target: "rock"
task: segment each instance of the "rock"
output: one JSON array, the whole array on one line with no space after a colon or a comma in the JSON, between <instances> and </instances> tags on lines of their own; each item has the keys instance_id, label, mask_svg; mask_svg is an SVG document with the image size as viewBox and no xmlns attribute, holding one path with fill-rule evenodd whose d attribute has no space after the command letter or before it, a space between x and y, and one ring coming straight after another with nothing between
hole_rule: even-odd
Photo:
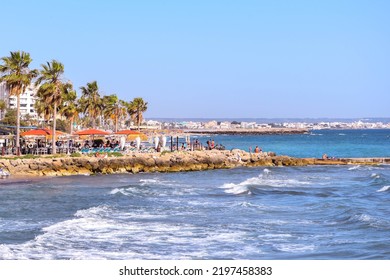
<instances>
[{"instance_id":1,"label":"rock","mask_svg":"<svg viewBox=\"0 0 390 280\"><path fill-rule=\"evenodd\" d=\"M326 160L311 158L294 158L286 156L276 156L273 152L253 154L237 149L230 151L225 151L211 150L213 151L173 152L156 153L148 154L138 153L121 157L115 157L99 158L88 156L55 158L47 157L24 159L0 158L0 167L8 171L12 175L49 176L86 175L100 173L104 174L123 173L128 172L132 173L147 172L166 172L195 171L212 169L231 168L242 166L292 166L321 165L325 164L329 165L352 164L378 164L386 162L390 162L390 159L381 158L377 159L348 159Z\"/></svg>"}]
</instances>

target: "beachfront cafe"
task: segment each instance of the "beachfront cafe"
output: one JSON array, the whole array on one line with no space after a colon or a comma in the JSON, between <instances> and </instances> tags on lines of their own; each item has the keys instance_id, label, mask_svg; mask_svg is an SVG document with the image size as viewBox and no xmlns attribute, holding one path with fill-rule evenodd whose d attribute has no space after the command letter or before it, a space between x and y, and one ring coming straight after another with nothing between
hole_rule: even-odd
<instances>
[{"instance_id":1,"label":"beachfront cafe","mask_svg":"<svg viewBox=\"0 0 390 280\"><path fill-rule=\"evenodd\" d=\"M74 132L72 135L60 131L56 131L56 152L60 154L71 154L75 153L90 154L117 152L124 154L135 152L145 152L182 151L191 151L207 149L198 139L187 133L179 131L151 131L144 133L139 131L128 129L124 129L114 133L97 129L85 129ZM20 154L45 155L52 154L52 130L48 128L35 128L21 133ZM0 142L2 145L2 155L14 155L18 154L14 146L15 139L15 135L0 135Z\"/></svg>"},{"instance_id":2,"label":"beachfront cafe","mask_svg":"<svg viewBox=\"0 0 390 280\"><path fill-rule=\"evenodd\" d=\"M47 128L38 128L36 129L29 130L21 133L22 140L21 147L21 154L27 154L44 155L52 153L52 130ZM56 131L56 142L55 142L57 153L72 153L76 151L72 144L74 137L68 134L61 131Z\"/></svg>"}]
</instances>

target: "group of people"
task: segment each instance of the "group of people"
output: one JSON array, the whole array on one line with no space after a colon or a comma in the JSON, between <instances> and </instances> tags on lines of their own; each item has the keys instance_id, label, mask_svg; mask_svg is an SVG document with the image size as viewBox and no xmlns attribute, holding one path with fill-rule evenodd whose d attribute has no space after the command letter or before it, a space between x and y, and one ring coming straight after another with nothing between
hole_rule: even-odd
<instances>
[{"instance_id":1,"label":"group of people","mask_svg":"<svg viewBox=\"0 0 390 280\"><path fill-rule=\"evenodd\" d=\"M256 146L253 152L255 153L261 153L262 152L262 148L256 145ZM252 151L252 147L249 147L249 153L251 153Z\"/></svg>"},{"instance_id":2,"label":"group of people","mask_svg":"<svg viewBox=\"0 0 390 280\"><path fill-rule=\"evenodd\" d=\"M207 149L210 150L214 149L215 147L215 143L213 139L209 140L208 139L206 143L207 145Z\"/></svg>"}]
</instances>

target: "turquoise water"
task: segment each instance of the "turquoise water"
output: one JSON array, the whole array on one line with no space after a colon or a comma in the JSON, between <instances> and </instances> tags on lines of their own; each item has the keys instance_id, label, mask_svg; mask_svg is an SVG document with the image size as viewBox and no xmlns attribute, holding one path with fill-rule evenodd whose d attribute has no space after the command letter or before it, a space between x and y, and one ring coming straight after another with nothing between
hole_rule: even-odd
<instances>
[{"instance_id":1,"label":"turquoise water","mask_svg":"<svg viewBox=\"0 0 390 280\"><path fill-rule=\"evenodd\" d=\"M77 176L52 178L14 179L0 181L0 259L330 259L390 259L390 165L370 166L343 166L275 167L238 168L229 170L214 170L198 172ZM310 135L238 137L218 136L226 146L235 147L244 141L243 146L259 144L265 150L272 150L279 154L288 154L308 156L319 156L324 152L338 156L388 156L388 131L320 131Z\"/></svg>"},{"instance_id":2,"label":"turquoise water","mask_svg":"<svg viewBox=\"0 0 390 280\"><path fill-rule=\"evenodd\" d=\"M204 143L209 139L214 139L216 143L222 144L228 149L237 148L248 151L250 146L254 149L256 145L262 147L263 151L272 151L279 155L288 155L296 157L315 157L320 158L325 152L328 156L337 157L390 157L390 130L320 130L312 131L308 134L286 135L262 135L240 136L219 135L207 136L202 136L198 138Z\"/></svg>"}]
</instances>

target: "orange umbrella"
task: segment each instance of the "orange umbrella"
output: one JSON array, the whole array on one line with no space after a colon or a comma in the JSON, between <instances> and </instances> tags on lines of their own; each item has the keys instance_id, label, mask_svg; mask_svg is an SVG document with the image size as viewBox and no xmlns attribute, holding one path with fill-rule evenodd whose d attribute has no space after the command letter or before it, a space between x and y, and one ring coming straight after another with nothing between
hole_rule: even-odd
<instances>
[{"instance_id":1,"label":"orange umbrella","mask_svg":"<svg viewBox=\"0 0 390 280\"><path fill-rule=\"evenodd\" d=\"M138 137L140 137L142 141L143 140L147 140L148 137L145 134L138 131L127 129L126 130L122 130L115 133L115 134L126 135L127 135L127 140L134 140Z\"/></svg>"},{"instance_id":2,"label":"orange umbrella","mask_svg":"<svg viewBox=\"0 0 390 280\"><path fill-rule=\"evenodd\" d=\"M133 141L134 140L138 137L140 137L141 140L146 141L148 139L147 135L146 135L143 133L136 133L138 134L133 134L127 135L127 140Z\"/></svg>"},{"instance_id":3,"label":"orange umbrella","mask_svg":"<svg viewBox=\"0 0 390 280\"><path fill-rule=\"evenodd\" d=\"M128 135L137 134L137 135L141 133L139 132L134 130L126 129L125 130L121 130L117 132L114 133L117 134Z\"/></svg>"},{"instance_id":4,"label":"orange umbrella","mask_svg":"<svg viewBox=\"0 0 390 280\"><path fill-rule=\"evenodd\" d=\"M109 135L110 133L106 131L95 129L86 129L88 130L83 130L75 132L76 135Z\"/></svg>"},{"instance_id":5,"label":"orange umbrella","mask_svg":"<svg viewBox=\"0 0 390 280\"><path fill-rule=\"evenodd\" d=\"M21 133L21 136L48 136L52 135L52 130L47 128L41 128L39 129L34 129L27 131ZM62 135L66 133L60 131L56 131L56 135Z\"/></svg>"}]
</instances>

